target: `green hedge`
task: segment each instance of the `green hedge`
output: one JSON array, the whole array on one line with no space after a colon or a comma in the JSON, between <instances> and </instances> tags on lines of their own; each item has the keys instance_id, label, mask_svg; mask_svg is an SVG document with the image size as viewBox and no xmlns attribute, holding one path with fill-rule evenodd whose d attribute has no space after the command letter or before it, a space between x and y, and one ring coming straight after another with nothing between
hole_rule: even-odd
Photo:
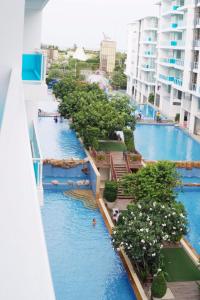
<instances>
[{"instance_id":1,"label":"green hedge","mask_svg":"<svg viewBox=\"0 0 200 300\"><path fill-rule=\"evenodd\" d=\"M103 196L108 202L114 202L116 199L117 198L118 186L117 182L113 181L106 181L105 183L105 187L104 191Z\"/></svg>"},{"instance_id":2,"label":"green hedge","mask_svg":"<svg viewBox=\"0 0 200 300\"><path fill-rule=\"evenodd\" d=\"M130 129L126 128L125 127L123 131L124 135L124 141L127 148L127 151L130 152L134 152L135 150L134 140L133 131Z\"/></svg>"},{"instance_id":3,"label":"green hedge","mask_svg":"<svg viewBox=\"0 0 200 300\"><path fill-rule=\"evenodd\" d=\"M161 298L166 294L167 288L166 279L165 281L164 275L161 271L159 274L154 277L153 282L151 288L151 292L152 296L157 298Z\"/></svg>"}]
</instances>

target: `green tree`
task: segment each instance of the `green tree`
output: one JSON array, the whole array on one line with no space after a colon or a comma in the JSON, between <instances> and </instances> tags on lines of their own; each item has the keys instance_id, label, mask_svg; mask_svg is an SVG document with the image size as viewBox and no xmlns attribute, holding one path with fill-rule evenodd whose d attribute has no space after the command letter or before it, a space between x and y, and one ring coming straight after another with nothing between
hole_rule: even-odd
<instances>
[{"instance_id":1,"label":"green tree","mask_svg":"<svg viewBox=\"0 0 200 300\"><path fill-rule=\"evenodd\" d=\"M122 69L115 71L114 71L111 78L111 84L114 89L126 89L127 81L127 77L124 73L124 70L120 70Z\"/></svg>"},{"instance_id":2,"label":"green tree","mask_svg":"<svg viewBox=\"0 0 200 300\"><path fill-rule=\"evenodd\" d=\"M170 203L161 203L161 202L149 199L149 201L141 201L129 205L126 211L122 212L119 222L113 232L113 243L116 248L122 246L127 254L135 263L139 272L156 273L160 262L160 253L163 246L166 242L171 243L178 242L187 232L187 220L185 211L183 205L175 201Z\"/></svg>"},{"instance_id":3,"label":"green tree","mask_svg":"<svg viewBox=\"0 0 200 300\"><path fill-rule=\"evenodd\" d=\"M161 161L155 164L150 164L145 167L141 169L136 173L125 175L121 181L121 184L124 190L127 194L132 196L137 201L143 200L148 201L150 199L162 202L169 202L175 200L176 196L175 188L181 184L180 177L177 171L174 163L166 161Z\"/></svg>"}]
</instances>

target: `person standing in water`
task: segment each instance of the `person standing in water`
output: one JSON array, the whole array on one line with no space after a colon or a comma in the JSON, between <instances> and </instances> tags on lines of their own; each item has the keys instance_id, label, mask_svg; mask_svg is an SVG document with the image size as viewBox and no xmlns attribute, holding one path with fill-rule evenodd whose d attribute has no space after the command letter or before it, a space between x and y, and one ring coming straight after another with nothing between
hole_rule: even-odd
<instances>
[{"instance_id":1,"label":"person standing in water","mask_svg":"<svg viewBox=\"0 0 200 300\"><path fill-rule=\"evenodd\" d=\"M96 226L96 219L94 217L92 222L93 226Z\"/></svg>"}]
</instances>

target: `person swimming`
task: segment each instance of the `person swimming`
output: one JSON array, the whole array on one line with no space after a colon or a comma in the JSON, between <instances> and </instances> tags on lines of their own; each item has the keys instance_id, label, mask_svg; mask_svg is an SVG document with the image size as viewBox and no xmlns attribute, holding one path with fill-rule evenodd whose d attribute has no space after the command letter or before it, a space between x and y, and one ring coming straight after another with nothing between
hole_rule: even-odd
<instances>
[{"instance_id":1,"label":"person swimming","mask_svg":"<svg viewBox=\"0 0 200 300\"><path fill-rule=\"evenodd\" d=\"M93 226L97 225L96 224L96 219L94 217L92 222Z\"/></svg>"}]
</instances>

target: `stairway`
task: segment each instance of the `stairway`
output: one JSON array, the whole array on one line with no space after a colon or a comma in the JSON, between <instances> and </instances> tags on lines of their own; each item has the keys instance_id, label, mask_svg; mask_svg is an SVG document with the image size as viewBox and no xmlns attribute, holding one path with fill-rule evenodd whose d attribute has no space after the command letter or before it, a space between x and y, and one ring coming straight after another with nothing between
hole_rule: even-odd
<instances>
[{"instance_id":1,"label":"stairway","mask_svg":"<svg viewBox=\"0 0 200 300\"><path fill-rule=\"evenodd\" d=\"M128 168L126 161L123 156L123 153L121 152L112 152L111 154L112 158L114 173L116 178L115 180L119 181L123 176L129 173ZM133 198L130 196L125 195L123 190L120 186L118 190L117 200L118 202L120 201L124 201L128 202L128 203L133 201Z\"/></svg>"}]
</instances>

